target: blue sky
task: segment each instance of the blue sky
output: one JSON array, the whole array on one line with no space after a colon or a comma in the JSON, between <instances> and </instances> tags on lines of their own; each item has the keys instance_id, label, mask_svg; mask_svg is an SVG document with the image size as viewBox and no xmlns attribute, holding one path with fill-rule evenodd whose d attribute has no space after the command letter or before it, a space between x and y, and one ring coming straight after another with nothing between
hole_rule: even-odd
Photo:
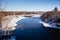
<instances>
[{"instance_id":1,"label":"blue sky","mask_svg":"<svg viewBox=\"0 0 60 40\"><path fill-rule=\"evenodd\" d=\"M5 10L8 11L49 11L54 9L54 7L58 7L59 11L60 9L60 0L1 0L2 8L3 6Z\"/></svg>"}]
</instances>

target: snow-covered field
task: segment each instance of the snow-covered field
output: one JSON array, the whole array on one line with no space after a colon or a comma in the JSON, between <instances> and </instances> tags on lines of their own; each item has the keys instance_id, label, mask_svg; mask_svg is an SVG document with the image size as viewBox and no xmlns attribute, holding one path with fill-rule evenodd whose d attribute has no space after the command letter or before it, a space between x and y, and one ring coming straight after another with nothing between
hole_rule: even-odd
<instances>
[{"instance_id":1,"label":"snow-covered field","mask_svg":"<svg viewBox=\"0 0 60 40\"><path fill-rule=\"evenodd\" d=\"M26 17L20 16L7 16L3 18L5 18L5 19L2 23L2 29L5 30L14 30L16 25L18 25L15 23L19 20L21 20L25 18Z\"/></svg>"}]
</instances>

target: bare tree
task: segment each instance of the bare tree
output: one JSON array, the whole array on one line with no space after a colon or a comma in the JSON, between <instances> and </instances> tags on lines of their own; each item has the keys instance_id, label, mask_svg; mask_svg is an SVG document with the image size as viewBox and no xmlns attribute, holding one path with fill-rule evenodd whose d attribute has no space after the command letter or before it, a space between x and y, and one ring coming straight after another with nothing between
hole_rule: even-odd
<instances>
[{"instance_id":1,"label":"bare tree","mask_svg":"<svg viewBox=\"0 0 60 40\"><path fill-rule=\"evenodd\" d=\"M7 3L3 8L2 5L1 1L3 0L0 0L0 30L2 31L2 35L6 35L4 34L8 35L10 31L10 30L12 28L8 27L7 26L9 22L7 23L5 28L2 27L2 20L5 20L3 18L5 14L5 12L4 11L7 5ZM8 28L9 30L7 30Z\"/></svg>"}]
</instances>

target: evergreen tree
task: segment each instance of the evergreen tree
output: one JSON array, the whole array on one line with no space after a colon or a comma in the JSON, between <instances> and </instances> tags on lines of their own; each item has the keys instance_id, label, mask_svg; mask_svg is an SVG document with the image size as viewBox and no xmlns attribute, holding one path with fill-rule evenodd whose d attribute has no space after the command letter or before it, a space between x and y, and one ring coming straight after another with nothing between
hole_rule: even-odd
<instances>
[{"instance_id":1,"label":"evergreen tree","mask_svg":"<svg viewBox=\"0 0 60 40\"><path fill-rule=\"evenodd\" d=\"M56 8L55 6L54 12L57 12L58 10L57 6Z\"/></svg>"}]
</instances>

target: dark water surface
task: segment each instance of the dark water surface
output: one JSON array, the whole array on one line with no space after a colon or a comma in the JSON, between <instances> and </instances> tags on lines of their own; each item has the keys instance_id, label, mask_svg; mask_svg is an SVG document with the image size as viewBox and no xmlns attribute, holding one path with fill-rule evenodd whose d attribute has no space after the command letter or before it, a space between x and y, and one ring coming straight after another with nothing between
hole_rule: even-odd
<instances>
[{"instance_id":1,"label":"dark water surface","mask_svg":"<svg viewBox=\"0 0 60 40\"><path fill-rule=\"evenodd\" d=\"M16 37L16 40L60 40L60 30L51 28L46 28L41 24L39 22L40 19L38 18L30 18L28 17L24 19L17 22L17 29L13 31L13 35L17 36Z\"/></svg>"}]
</instances>

